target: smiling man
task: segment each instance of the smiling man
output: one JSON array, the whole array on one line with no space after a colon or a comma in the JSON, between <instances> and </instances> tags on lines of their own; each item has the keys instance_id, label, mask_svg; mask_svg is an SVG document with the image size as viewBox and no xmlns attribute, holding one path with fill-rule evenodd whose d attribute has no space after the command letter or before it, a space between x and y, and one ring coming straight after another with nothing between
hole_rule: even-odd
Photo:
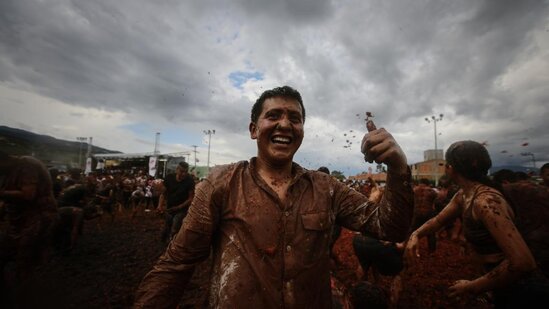
<instances>
[{"instance_id":1,"label":"smiling man","mask_svg":"<svg viewBox=\"0 0 549 309\"><path fill-rule=\"evenodd\" d=\"M137 292L135 308L176 308L196 266L213 252L213 262L209 306L219 308L328 308L332 306L329 269L331 232L336 224L356 231L365 232L377 238L395 242L404 240L411 221L413 206L413 195L410 183L410 175L405 155L392 136L385 129L376 129L363 137L362 151L377 162L388 164L388 177L385 193L378 203L370 202L364 195L351 189L325 173L307 170L292 161L304 138L305 109L300 93L287 85L264 92L253 106L249 128L251 138L257 141L257 157L215 169L196 189L194 200L179 232L152 269L144 278Z\"/></svg>"}]
</instances>

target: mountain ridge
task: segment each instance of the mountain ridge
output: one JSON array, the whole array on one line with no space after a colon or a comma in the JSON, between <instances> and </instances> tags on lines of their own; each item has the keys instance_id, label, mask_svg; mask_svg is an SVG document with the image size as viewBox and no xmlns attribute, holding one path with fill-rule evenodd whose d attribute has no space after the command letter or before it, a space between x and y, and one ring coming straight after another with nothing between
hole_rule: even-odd
<instances>
[{"instance_id":1,"label":"mountain ridge","mask_svg":"<svg viewBox=\"0 0 549 309\"><path fill-rule=\"evenodd\" d=\"M0 149L7 154L20 156L27 155L35 157L47 163L59 163L66 164L73 167L77 167L85 157L88 147L88 143L82 143L78 141L69 141L57 138L47 135L39 134L21 129L0 125ZM123 153L119 151L115 151L100 147L91 145L91 150L93 154Z\"/></svg>"}]
</instances>

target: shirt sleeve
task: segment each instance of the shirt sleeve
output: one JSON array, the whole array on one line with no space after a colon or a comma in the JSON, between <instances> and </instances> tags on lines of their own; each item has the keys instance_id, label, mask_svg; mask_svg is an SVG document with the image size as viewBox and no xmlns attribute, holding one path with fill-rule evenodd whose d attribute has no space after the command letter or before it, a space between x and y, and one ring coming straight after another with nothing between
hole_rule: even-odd
<instances>
[{"instance_id":1,"label":"shirt sleeve","mask_svg":"<svg viewBox=\"0 0 549 309\"><path fill-rule=\"evenodd\" d=\"M381 199L377 204L373 202L368 201L367 197L360 193L345 186L337 197L336 203L338 207L336 218L337 222L346 228L368 234L376 238L396 242L402 241L407 237L412 218L414 205L413 198L413 191L411 185L411 174L409 168L407 173L400 175L389 172L387 176L387 181L383 195Z\"/></svg>"},{"instance_id":2,"label":"shirt sleeve","mask_svg":"<svg viewBox=\"0 0 549 309\"><path fill-rule=\"evenodd\" d=\"M196 188L195 196L188 214L185 218L180 231L170 243L165 253L161 256L152 269L143 279L137 291L134 308L175 308L179 301L197 265L208 258L210 251L211 240L218 217L214 200L214 186L207 180L203 180Z\"/></svg>"}]
</instances>

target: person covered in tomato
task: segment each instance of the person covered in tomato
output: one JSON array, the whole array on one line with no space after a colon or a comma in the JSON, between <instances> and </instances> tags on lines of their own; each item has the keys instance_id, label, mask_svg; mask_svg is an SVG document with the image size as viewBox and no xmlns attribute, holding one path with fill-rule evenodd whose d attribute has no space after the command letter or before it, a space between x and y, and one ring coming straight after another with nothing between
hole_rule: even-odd
<instances>
[{"instance_id":1,"label":"person covered in tomato","mask_svg":"<svg viewBox=\"0 0 549 309\"><path fill-rule=\"evenodd\" d=\"M496 308L537 308L536 304L547 304L549 289L542 274L536 267L536 263L530 250L515 224L515 214L501 190L490 179L487 175L492 163L488 152L482 144L474 141L461 141L451 144L446 153L446 174L460 189L443 210L412 233L406 243L405 258L408 265L413 265L415 259L419 258L419 240L438 231L457 217L461 217L464 236L474 254L473 261L478 261L484 272L479 278L457 280L449 289L449 295L456 298L488 292L493 293L493 301Z\"/></svg>"},{"instance_id":2,"label":"person covered in tomato","mask_svg":"<svg viewBox=\"0 0 549 309\"><path fill-rule=\"evenodd\" d=\"M437 193L434 188L432 188L429 180L425 178L421 178L418 183L413 189L414 193L414 212L411 229L415 230L430 219L435 215L435 202L437 197ZM432 234L427 236L429 252L433 253L436 249L436 234Z\"/></svg>"},{"instance_id":3,"label":"person covered in tomato","mask_svg":"<svg viewBox=\"0 0 549 309\"><path fill-rule=\"evenodd\" d=\"M549 187L549 163L546 163L541 167L540 172L540 176L542 180L542 184L547 187Z\"/></svg>"},{"instance_id":4,"label":"person covered in tomato","mask_svg":"<svg viewBox=\"0 0 549 309\"><path fill-rule=\"evenodd\" d=\"M549 277L549 223L549 191L547 187L529 180L521 180L517 177L517 173L507 169L502 169L491 175L493 180L501 185L506 198L510 203L515 213L516 222L515 224L523 237L534 257L539 268L548 279Z\"/></svg>"},{"instance_id":5,"label":"person covered in tomato","mask_svg":"<svg viewBox=\"0 0 549 309\"><path fill-rule=\"evenodd\" d=\"M180 230L153 268L143 279L136 293L134 308L176 308L196 266L213 254L209 306L227 308L330 308L332 304L330 284L330 236L335 224L356 231L367 232L377 238L392 241L403 241L406 237L413 211L413 195L411 187L411 176L404 153L391 134L383 128L369 132L363 139L361 148L366 158L388 166L387 188L379 203L373 203L365 196L323 172L306 169L292 161L304 138L305 110L300 92L288 86L282 86L263 92L252 107L249 129L250 137L257 142L257 155L249 160L218 167L197 185L193 202Z\"/></svg>"},{"instance_id":6,"label":"person covered in tomato","mask_svg":"<svg viewBox=\"0 0 549 309\"><path fill-rule=\"evenodd\" d=\"M6 231L0 231L0 267L2 276L0 278L0 307L23 307L25 289L32 280L36 267L47 261L52 246L52 231L58 219L57 205L54 195L50 173L42 162L30 156L13 156L0 151L0 212L4 212L8 223ZM12 263L15 265L15 274L7 276L7 270Z\"/></svg>"}]
</instances>

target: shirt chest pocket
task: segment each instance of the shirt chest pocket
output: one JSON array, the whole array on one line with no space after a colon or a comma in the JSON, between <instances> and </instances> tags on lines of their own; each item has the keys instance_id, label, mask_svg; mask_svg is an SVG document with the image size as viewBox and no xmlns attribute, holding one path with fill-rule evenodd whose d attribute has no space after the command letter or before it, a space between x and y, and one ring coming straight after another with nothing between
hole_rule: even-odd
<instances>
[{"instance_id":1,"label":"shirt chest pocket","mask_svg":"<svg viewBox=\"0 0 549 309\"><path fill-rule=\"evenodd\" d=\"M305 230L314 231L323 231L329 229L332 225L333 219L332 221L328 212L316 212L318 213L313 213L301 214L302 223Z\"/></svg>"},{"instance_id":2,"label":"shirt chest pocket","mask_svg":"<svg viewBox=\"0 0 549 309\"><path fill-rule=\"evenodd\" d=\"M311 264L328 257L330 240L332 239L331 234L333 221L328 212L318 212L314 213L301 214L301 217L303 232L300 236L300 244L303 249L303 256L300 257L304 264Z\"/></svg>"}]
</instances>

